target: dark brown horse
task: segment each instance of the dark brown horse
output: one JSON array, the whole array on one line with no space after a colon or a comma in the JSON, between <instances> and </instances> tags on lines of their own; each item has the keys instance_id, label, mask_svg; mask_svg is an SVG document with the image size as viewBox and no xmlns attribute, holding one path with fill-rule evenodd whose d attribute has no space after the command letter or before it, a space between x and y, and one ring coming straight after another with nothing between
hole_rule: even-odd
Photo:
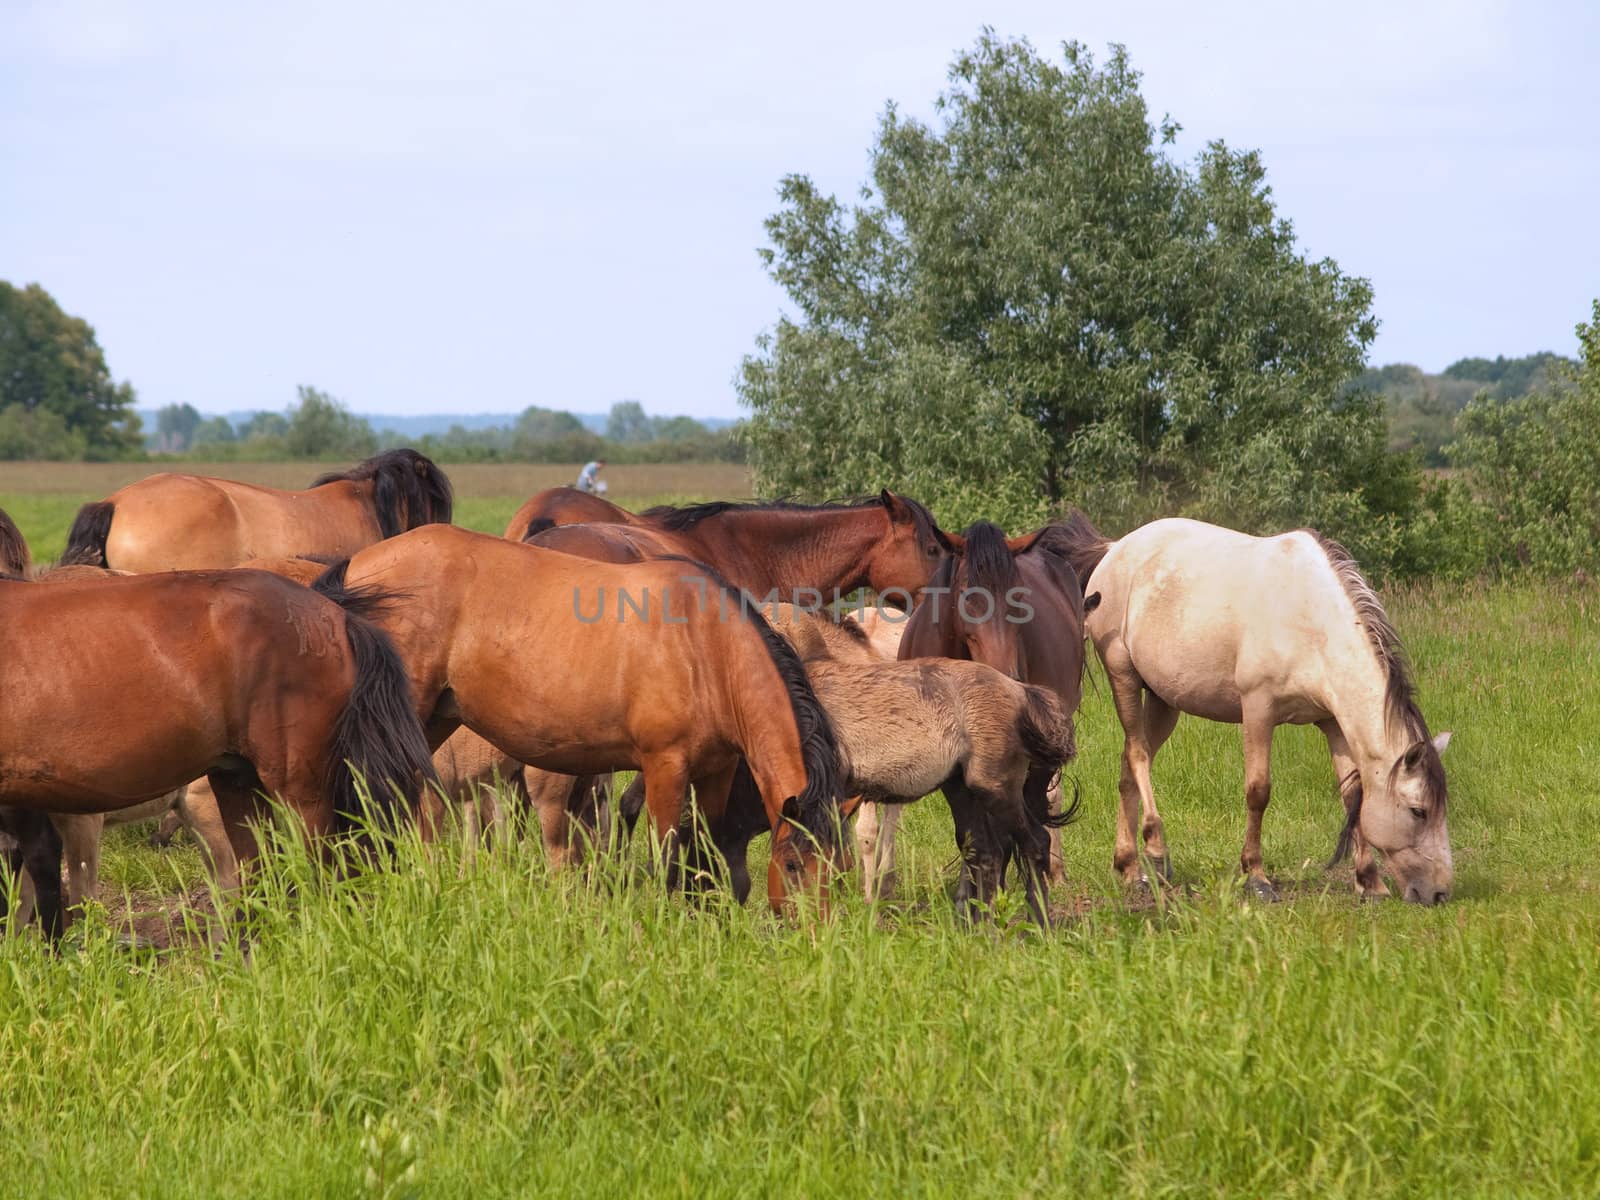
<instances>
[{"instance_id":1,"label":"dark brown horse","mask_svg":"<svg viewBox=\"0 0 1600 1200\"><path fill-rule=\"evenodd\" d=\"M0 509L0 577L26 578L31 569L31 558L28 546L20 531L8 514Z\"/></svg>"},{"instance_id":2,"label":"dark brown horse","mask_svg":"<svg viewBox=\"0 0 1600 1200\"><path fill-rule=\"evenodd\" d=\"M100 565L137 573L234 567L254 558L311 554L343 558L374 542L429 523L448 523L452 517L452 492L448 479L430 459L410 449L395 449L374 456L347 471L322 475L305 491L286 491L216 478L181 474L156 474L121 489L104 501L83 506L73 523L63 561Z\"/></svg>"},{"instance_id":3,"label":"dark brown horse","mask_svg":"<svg viewBox=\"0 0 1600 1200\"><path fill-rule=\"evenodd\" d=\"M506 534L515 541L537 536L539 545L606 561L637 561L677 554L714 566L738 586L760 598L777 589L782 600L794 601L794 588L819 591L819 603L867 586L909 608L912 594L927 583L942 560L959 549L959 540L944 532L920 503L885 490L876 498L846 503L807 505L778 501L750 503L714 502L684 507L657 507L637 516L579 492L585 506L603 506L628 519L590 522L580 525L537 516L533 524L514 517ZM565 515L579 508L577 502L550 510ZM559 528L538 523L549 520Z\"/></svg>"},{"instance_id":4,"label":"dark brown horse","mask_svg":"<svg viewBox=\"0 0 1600 1200\"><path fill-rule=\"evenodd\" d=\"M992 523L979 522L964 532L964 555L945 564L909 619L898 650L900 659L949 658L980 662L1024 683L1040 686L1053 693L1065 713L1074 714L1080 702L1085 662L1082 590L1069 558L1066 526L1051 525L1011 541ZM955 823L957 840L968 860L960 895L969 896L976 880L1003 870L1006 847L977 801L958 781L944 789ZM1025 809L1041 821L1049 812L1047 794L1055 767L1034 766L1024 786ZM877 831L878 859L892 864L893 823ZM870 813L865 805L859 821L871 822L890 813Z\"/></svg>"},{"instance_id":5,"label":"dark brown horse","mask_svg":"<svg viewBox=\"0 0 1600 1200\"><path fill-rule=\"evenodd\" d=\"M680 560L614 566L450 527L433 525L378 544L331 569L315 586L378 621L394 637L434 746L463 724L520 762L577 777L628 768L644 771L651 819L663 841L675 838L691 782L708 812L720 813L741 756L751 763L788 889L825 878L838 837L837 750L833 732L792 649L709 566ZM406 599L368 606L361 592L373 586L403 594Z\"/></svg>"},{"instance_id":6,"label":"dark brown horse","mask_svg":"<svg viewBox=\"0 0 1600 1200\"><path fill-rule=\"evenodd\" d=\"M257 792L276 795L315 835L338 828L362 810L350 767L365 775L381 812L415 804L421 783L433 776L427 745L411 701L403 665L385 634L310 590L261 571L220 571L95 578L47 585L0 581L0 628L5 629L5 653L0 656L0 804L32 812L93 813L131 808L207 774L214 789L236 856L247 859L257 851L247 824L258 815ZM60 929L59 842L55 861L45 869L42 856L28 861L47 928ZM237 887L237 874L220 880L225 888Z\"/></svg>"}]
</instances>

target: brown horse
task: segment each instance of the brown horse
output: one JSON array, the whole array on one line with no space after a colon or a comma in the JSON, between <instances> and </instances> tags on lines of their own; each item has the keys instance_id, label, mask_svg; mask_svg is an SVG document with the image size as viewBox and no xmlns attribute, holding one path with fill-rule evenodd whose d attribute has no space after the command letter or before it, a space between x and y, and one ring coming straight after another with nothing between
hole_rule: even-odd
<instances>
[{"instance_id":1,"label":"brown horse","mask_svg":"<svg viewBox=\"0 0 1600 1200\"><path fill-rule=\"evenodd\" d=\"M285 491L216 478L179 474L157 474L123 488L104 501L83 506L70 531L64 561L100 565L138 573L235 567L253 558L309 554L343 557L377 541L432 522L448 523L452 516L452 493L448 479L431 460L413 450L397 448L370 458L347 471L322 475L305 491Z\"/></svg>"},{"instance_id":2,"label":"brown horse","mask_svg":"<svg viewBox=\"0 0 1600 1200\"><path fill-rule=\"evenodd\" d=\"M663 841L675 837L691 782L709 812L721 811L740 757L749 759L789 887L824 878L838 838L837 750L831 728L791 647L741 602L740 594L705 565L683 561L618 565L604 564L446 526L431 526L373 546L334 568L315 586L356 610L368 613L394 636L434 746L463 724L522 763L576 776L633 768L646 773L648 809ZM406 598L368 605L361 590L376 585Z\"/></svg>"},{"instance_id":3,"label":"brown horse","mask_svg":"<svg viewBox=\"0 0 1600 1200\"><path fill-rule=\"evenodd\" d=\"M582 526L538 516L532 523L521 518L540 497L526 504L506 529L513 541L537 537L539 545L606 561L636 561L676 554L709 564L759 599L777 590L782 600L805 603L790 593L818 591L818 603L865 587L901 598L900 607L909 607L915 591L928 583L942 560L959 549L959 540L942 531L922 504L885 490L876 498L846 503L807 505L778 501L750 503L714 502L684 507L658 507L636 515L572 489L552 489L583 497L583 507L602 506L628 519L619 521L590 519ZM579 508L575 503L546 508L564 515Z\"/></svg>"},{"instance_id":4,"label":"brown horse","mask_svg":"<svg viewBox=\"0 0 1600 1200\"><path fill-rule=\"evenodd\" d=\"M951 658L982 663L1012 678L1049 689L1065 712L1073 715L1080 703L1085 660L1082 590L1069 556L1070 527L1053 524L1011 541L992 523L978 522L965 531L963 555L946 563L906 623L899 650L900 659ZM858 821L865 868L892 873L895 811L864 809ZM958 844L990 845L996 840L982 808L959 782L944 790L955 821ZM1036 764L1029 774L1025 789L1029 810L1049 811L1046 793L1062 761L1050 765ZM977 883L968 873L960 890L964 896ZM1059 849L1052 847L1051 871L1058 872ZM873 826L882 822L874 838Z\"/></svg>"},{"instance_id":5,"label":"brown horse","mask_svg":"<svg viewBox=\"0 0 1600 1200\"><path fill-rule=\"evenodd\" d=\"M525 540L529 535L557 525L589 523L643 525L647 523L630 511L591 493L569 486L560 486L536 493L516 511L504 535L515 541Z\"/></svg>"},{"instance_id":6,"label":"brown horse","mask_svg":"<svg viewBox=\"0 0 1600 1200\"><path fill-rule=\"evenodd\" d=\"M943 532L920 502L884 491L876 499L845 504L800 505L783 502L740 504L717 502L682 508L658 507L638 516L575 489L557 487L533 497L510 523L508 537L524 526L531 530L520 536L538 546L604 562L626 563L681 556L703 562L754 596L816 604L863 587L902 597L904 604L931 580L940 563L959 550L959 540ZM580 787L565 793L550 781L529 779L546 835L546 848L554 861L567 861L573 853L572 833L563 814L589 810ZM563 524L555 528L545 522L582 516L596 519L608 509L620 516L619 523ZM603 837L608 831L588 829L587 840ZM744 823L753 826L759 818L752 811Z\"/></svg>"},{"instance_id":7,"label":"brown horse","mask_svg":"<svg viewBox=\"0 0 1600 1200\"><path fill-rule=\"evenodd\" d=\"M257 852L247 824L258 815L257 791L275 795L316 834L340 827L361 809L351 766L368 778L375 804L393 816L397 800L414 805L421 781L433 777L427 746L411 702L403 666L383 633L309 590L262 571L225 571L100 578L48 585L0 581L0 626L6 630L6 653L0 657L0 804L29 812L89 813L128 809L208 774L238 858ZM59 841L54 863L28 862L47 928L61 928ZM238 886L237 873L220 881L229 890Z\"/></svg>"},{"instance_id":8,"label":"brown horse","mask_svg":"<svg viewBox=\"0 0 1600 1200\"><path fill-rule=\"evenodd\" d=\"M27 578L31 568L31 558L28 546L20 531L8 514L0 509L0 577Z\"/></svg>"}]
</instances>

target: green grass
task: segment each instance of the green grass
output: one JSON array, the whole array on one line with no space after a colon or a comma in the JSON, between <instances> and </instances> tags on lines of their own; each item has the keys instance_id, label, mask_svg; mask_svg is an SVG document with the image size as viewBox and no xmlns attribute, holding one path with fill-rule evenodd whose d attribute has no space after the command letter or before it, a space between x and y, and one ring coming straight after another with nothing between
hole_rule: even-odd
<instances>
[{"instance_id":1,"label":"green grass","mask_svg":"<svg viewBox=\"0 0 1600 1200\"><path fill-rule=\"evenodd\" d=\"M875 912L859 903L852 875L834 918L818 925L664 896L634 861L594 876L548 876L535 843L504 846L463 869L453 854L404 847L395 869L319 885L298 852L280 854L247 911L251 949L130 951L97 916L56 956L25 936L0 946L0 1178L47 1195L344 1196L361 1193L369 1165L394 1173L412 1163L417 1194L918 1195L1583 1195L1600 1188L1600 900L1596 589L1532 586L1410 589L1387 598L1414 657L1430 722L1457 734L1447 755L1458 898L1438 910L1354 901L1348 867L1323 872L1341 818L1321 739L1311 730L1280 730L1264 853L1290 899L1270 907L1243 903L1235 874L1244 821L1238 730L1186 718L1156 764L1155 781L1174 856L1176 888L1162 907L1128 900L1110 875L1118 736L1103 681L1089 690L1080 719L1082 818L1065 836L1070 884L1054 897L1067 916L1052 933L958 927L947 899L953 852L947 812L936 797L912 808L904 830L900 900ZM117 830L106 853L109 891L170 892L198 878L194 851L150 852L134 830ZM384 1134L364 1150L369 1117Z\"/></svg>"}]
</instances>

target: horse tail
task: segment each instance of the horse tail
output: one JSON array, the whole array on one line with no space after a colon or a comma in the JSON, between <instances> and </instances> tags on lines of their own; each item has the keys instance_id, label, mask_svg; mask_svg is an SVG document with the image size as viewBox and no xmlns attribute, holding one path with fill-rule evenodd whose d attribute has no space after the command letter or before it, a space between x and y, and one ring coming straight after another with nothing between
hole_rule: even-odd
<instances>
[{"instance_id":1,"label":"horse tail","mask_svg":"<svg viewBox=\"0 0 1600 1200\"><path fill-rule=\"evenodd\" d=\"M1064 519L1049 526L1035 544L1066 559L1077 578L1080 594L1086 594L1091 575L1114 543L1113 539L1106 538L1080 510L1074 509Z\"/></svg>"},{"instance_id":2,"label":"horse tail","mask_svg":"<svg viewBox=\"0 0 1600 1200\"><path fill-rule=\"evenodd\" d=\"M1054 692L1039 686L1023 685L1025 693L1024 703L1018 715L1016 728L1021 744L1033 765L1054 771L1076 757L1075 730L1073 720ZM1038 794L1042 823L1052 827L1061 827L1073 821L1078 814L1081 799L1075 787L1072 803L1059 814L1051 815L1043 811L1046 788L1040 787Z\"/></svg>"},{"instance_id":3,"label":"horse tail","mask_svg":"<svg viewBox=\"0 0 1600 1200\"><path fill-rule=\"evenodd\" d=\"M7 513L0 509L0 576L13 576L26 579L31 563L29 549L23 535Z\"/></svg>"},{"instance_id":4,"label":"horse tail","mask_svg":"<svg viewBox=\"0 0 1600 1200\"><path fill-rule=\"evenodd\" d=\"M109 500L87 504L81 507L69 531L67 546L60 560L61 565L91 565L109 567L106 555L106 547L115 510L114 502Z\"/></svg>"},{"instance_id":5,"label":"horse tail","mask_svg":"<svg viewBox=\"0 0 1600 1200\"><path fill-rule=\"evenodd\" d=\"M345 613L345 632L355 665L355 682L335 725L327 782L328 793L334 801L337 828L349 829L362 808L354 774L358 772L366 779L375 810L391 829L398 829L402 817L415 813L422 787L438 781L427 739L417 715L406 670L388 635L348 609Z\"/></svg>"},{"instance_id":6,"label":"horse tail","mask_svg":"<svg viewBox=\"0 0 1600 1200\"><path fill-rule=\"evenodd\" d=\"M311 589L335 603L349 615L365 621L378 619L397 603L403 602L408 594L376 586L351 586L346 582L350 558L333 561L310 585Z\"/></svg>"}]
</instances>

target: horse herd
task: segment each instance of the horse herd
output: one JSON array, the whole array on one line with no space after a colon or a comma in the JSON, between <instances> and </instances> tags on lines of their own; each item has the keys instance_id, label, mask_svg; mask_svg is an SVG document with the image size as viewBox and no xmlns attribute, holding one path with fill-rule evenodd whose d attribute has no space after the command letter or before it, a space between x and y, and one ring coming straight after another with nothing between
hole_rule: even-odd
<instances>
[{"instance_id":1,"label":"horse herd","mask_svg":"<svg viewBox=\"0 0 1600 1200\"><path fill-rule=\"evenodd\" d=\"M454 809L470 830L498 823L506 796L532 810L555 866L607 849L644 813L662 847L669 882L694 889L725 876L741 902L749 894L748 842L770 831L769 902L807 891L825 901L853 813L866 896L892 888L895 828L902 805L942 789L963 863L957 901L980 913L1016 864L1035 920L1047 924L1046 882L1060 867L1051 845L1077 808L1060 804L1059 769L1071 760L1088 640L1096 646L1125 735L1114 867L1132 885L1170 870L1165 836L1149 766L1182 712L1243 725L1248 819L1241 864L1251 890L1272 897L1259 846L1275 726L1314 722L1326 736L1346 813L1334 859L1353 852L1359 893L1386 895L1385 870L1410 901L1441 902L1453 881L1441 750L1416 705L1401 644L1372 590L1340 547L1304 531L1262 539L1187 520L1160 520L1112 542L1079 514L1017 538L984 521L958 535L941 529L925 507L896 493L829 505L721 502L634 512L565 487L534 495L498 538L454 527L450 483L434 463L412 450L391 450L294 492L193 475L155 474L79 511L61 565L35 570L17 528L0 513L0 821L11 871L27 873L39 922L52 937L92 886L104 821L174 807L202 842L222 890L238 888L269 796L299 816L313 839L352 825L362 812L435 838ZM623 768L640 774L613 800L608 776Z\"/></svg>"}]
</instances>

